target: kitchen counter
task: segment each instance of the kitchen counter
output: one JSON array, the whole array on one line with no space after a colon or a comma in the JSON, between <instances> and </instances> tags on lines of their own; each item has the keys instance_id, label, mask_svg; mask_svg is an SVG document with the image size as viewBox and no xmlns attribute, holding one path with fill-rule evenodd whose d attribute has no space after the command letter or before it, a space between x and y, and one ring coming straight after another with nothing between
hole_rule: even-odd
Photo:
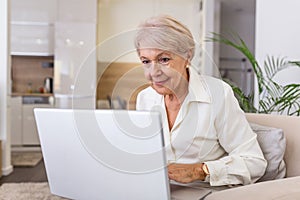
<instances>
[{"instance_id":1,"label":"kitchen counter","mask_svg":"<svg viewBox=\"0 0 300 200\"><path fill-rule=\"evenodd\" d=\"M53 105L54 103L54 95L51 93L12 93L11 96L13 98L20 98L23 105L24 104L48 104Z\"/></svg>"},{"instance_id":2,"label":"kitchen counter","mask_svg":"<svg viewBox=\"0 0 300 200\"><path fill-rule=\"evenodd\" d=\"M11 95L12 97L17 96L29 96L44 97L49 97L54 96L53 93L12 93Z\"/></svg>"}]
</instances>

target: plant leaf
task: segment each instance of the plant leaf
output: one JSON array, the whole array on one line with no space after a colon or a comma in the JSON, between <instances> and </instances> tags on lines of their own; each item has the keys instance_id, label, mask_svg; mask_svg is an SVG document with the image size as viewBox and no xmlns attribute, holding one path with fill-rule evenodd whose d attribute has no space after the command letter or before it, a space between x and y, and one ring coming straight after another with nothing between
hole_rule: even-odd
<instances>
[{"instance_id":1,"label":"plant leaf","mask_svg":"<svg viewBox=\"0 0 300 200\"><path fill-rule=\"evenodd\" d=\"M238 101L241 108L244 112L249 112L253 113L257 112L257 110L254 106L254 102L253 104L254 99L254 95L253 94L247 95L245 95L243 91L232 82L231 81L227 79L222 79L230 85L234 93L234 94Z\"/></svg>"},{"instance_id":2,"label":"plant leaf","mask_svg":"<svg viewBox=\"0 0 300 200\"><path fill-rule=\"evenodd\" d=\"M232 47L236 49L242 53L248 59L252 66L254 72L257 78L258 83L258 87L259 93L261 93L263 89L262 87L265 83L262 71L259 65L254 56L249 49L244 41L237 35L234 36L239 39L238 40L238 41L231 40L224 36L224 35L216 33L212 33L213 36L212 37L208 37L208 40L207 41L219 42Z\"/></svg>"},{"instance_id":3,"label":"plant leaf","mask_svg":"<svg viewBox=\"0 0 300 200\"><path fill-rule=\"evenodd\" d=\"M268 79L273 79L274 77L278 72L288 68L292 66L299 66L300 68L300 62L298 61L287 61L286 58L276 58L273 56L268 56L264 62L264 68L266 75Z\"/></svg>"},{"instance_id":4,"label":"plant leaf","mask_svg":"<svg viewBox=\"0 0 300 200\"><path fill-rule=\"evenodd\" d=\"M300 84L291 84L283 87L283 91L282 95L276 102L277 112L281 112L282 114L285 110L286 111L288 115L299 115L300 113Z\"/></svg>"},{"instance_id":5,"label":"plant leaf","mask_svg":"<svg viewBox=\"0 0 300 200\"><path fill-rule=\"evenodd\" d=\"M300 67L300 61L289 61L289 63L294 64L292 65L296 66Z\"/></svg>"},{"instance_id":6,"label":"plant leaf","mask_svg":"<svg viewBox=\"0 0 300 200\"><path fill-rule=\"evenodd\" d=\"M300 84L291 84L284 86L277 83L273 80L275 75L279 72L289 67L294 66L300 67L300 61L288 61L285 57L281 58L276 58L272 56L268 56L264 63L264 68L262 69L249 49L244 41L237 35L233 35L233 39L229 39L223 35L216 33L212 33L212 37L208 38L208 41L217 42L230 46L234 48L243 54L250 62L258 83L259 99L259 109L255 109L253 102L253 94L249 95L245 95L242 90L230 81L226 81L232 88L241 108L246 112L257 112L270 113L274 112L281 113L286 113L289 115L300 115Z\"/></svg>"}]
</instances>

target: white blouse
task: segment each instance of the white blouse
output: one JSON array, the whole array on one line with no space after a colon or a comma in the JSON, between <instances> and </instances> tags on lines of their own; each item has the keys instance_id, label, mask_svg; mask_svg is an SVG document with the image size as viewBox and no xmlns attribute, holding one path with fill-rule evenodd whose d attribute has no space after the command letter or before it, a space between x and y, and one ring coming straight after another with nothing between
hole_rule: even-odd
<instances>
[{"instance_id":1,"label":"white blouse","mask_svg":"<svg viewBox=\"0 0 300 200\"><path fill-rule=\"evenodd\" d=\"M167 158L169 162L184 163L206 163L209 169L210 175L206 180L212 186L216 186L236 184L249 184L255 182L264 174L267 164L256 138L256 134L251 129L246 119L243 111L241 110L230 86L221 80L211 77L199 75L194 69L190 68L189 92L184 101L181 107L171 131L169 131L169 128L163 95L158 94L153 88L149 87L143 90L138 94L136 106L137 110L153 110L161 112L163 123L165 145Z\"/></svg>"}]
</instances>

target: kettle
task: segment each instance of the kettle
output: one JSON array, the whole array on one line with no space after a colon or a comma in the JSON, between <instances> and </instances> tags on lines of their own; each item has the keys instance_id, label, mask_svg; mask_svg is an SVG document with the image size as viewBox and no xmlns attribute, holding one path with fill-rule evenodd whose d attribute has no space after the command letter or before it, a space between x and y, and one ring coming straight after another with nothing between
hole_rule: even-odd
<instances>
[{"instance_id":1,"label":"kettle","mask_svg":"<svg viewBox=\"0 0 300 200\"><path fill-rule=\"evenodd\" d=\"M44 80L44 92L48 93L52 93L53 91L53 78L49 77L46 77Z\"/></svg>"}]
</instances>

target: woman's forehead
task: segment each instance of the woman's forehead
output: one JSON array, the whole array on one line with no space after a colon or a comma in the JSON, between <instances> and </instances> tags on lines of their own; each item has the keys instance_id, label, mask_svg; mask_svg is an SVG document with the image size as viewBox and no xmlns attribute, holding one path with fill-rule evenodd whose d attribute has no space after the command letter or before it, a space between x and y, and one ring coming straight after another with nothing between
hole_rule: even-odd
<instances>
[{"instance_id":1,"label":"woman's forehead","mask_svg":"<svg viewBox=\"0 0 300 200\"><path fill-rule=\"evenodd\" d=\"M171 52L170 51L158 49L150 48L143 48L139 50L139 53L140 57L158 57L164 55L168 55L170 56L175 54Z\"/></svg>"}]
</instances>

